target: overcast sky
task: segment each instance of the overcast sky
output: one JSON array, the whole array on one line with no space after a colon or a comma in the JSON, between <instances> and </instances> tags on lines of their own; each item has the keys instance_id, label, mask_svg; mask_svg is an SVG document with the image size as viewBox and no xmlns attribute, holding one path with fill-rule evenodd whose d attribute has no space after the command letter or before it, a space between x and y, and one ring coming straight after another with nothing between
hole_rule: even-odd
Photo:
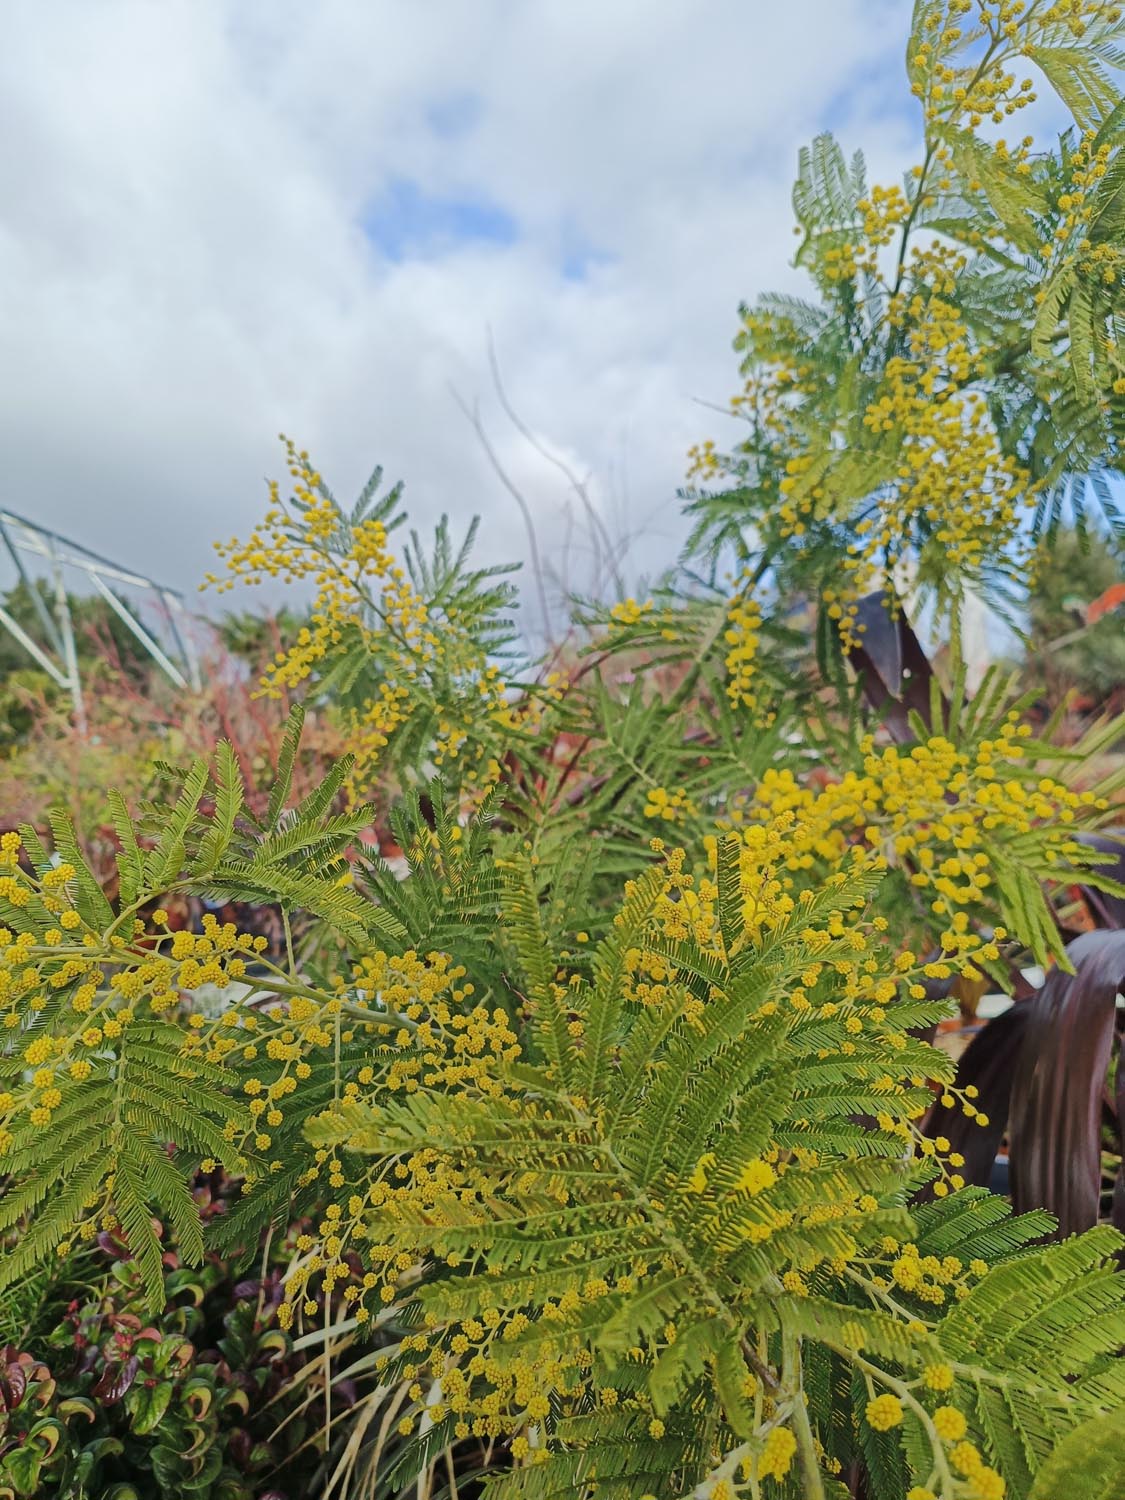
<instances>
[{"instance_id":1,"label":"overcast sky","mask_svg":"<svg viewBox=\"0 0 1125 1500\"><path fill-rule=\"evenodd\" d=\"M913 159L918 125L901 71L910 0L243 0L8 0L0 58L0 285L3 314L0 414L4 505L193 594L217 537L246 533L264 508L266 477L284 475L277 435L282 429L308 448L340 498L350 498L375 462L404 481L417 522L482 513L481 557L493 561L525 554L520 517L450 393L477 401L498 455L534 507L546 552L557 557L565 526L566 484L505 421L489 385L486 330L491 326L510 395L534 431L585 476L611 528L636 531L635 571L672 561L681 535L675 497L691 442L727 429L700 401L726 401L738 380L731 344L739 299L794 282L789 194L798 146L826 126L867 152L875 176L893 180Z\"/></svg>"}]
</instances>

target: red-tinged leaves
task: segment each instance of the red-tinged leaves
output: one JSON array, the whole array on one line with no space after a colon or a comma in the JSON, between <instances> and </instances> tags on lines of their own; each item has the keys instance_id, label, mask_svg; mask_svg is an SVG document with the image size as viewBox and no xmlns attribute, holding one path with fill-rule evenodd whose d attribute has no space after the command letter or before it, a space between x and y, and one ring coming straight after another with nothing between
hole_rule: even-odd
<instances>
[{"instance_id":1,"label":"red-tinged leaves","mask_svg":"<svg viewBox=\"0 0 1125 1500\"><path fill-rule=\"evenodd\" d=\"M244 1428L235 1428L228 1440L227 1451L228 1455L240 1469L245 1469L249 1466L250 1456L254 1447L254 1441L250 1433Z\"/></svg>"},{"instance_id":2,"label":"red-tinged leaves","mask_svg":"<svg viewBox=\"0 0 1125 1500\"><path fill-rule=\"evenodd\" d=\"M1009 1114L1013 1081L1030 1017L1030 1003L1023 1000L993 1019L976 1035L958 1061L957 1087L975 1086L979 1092L975 1105L990 1121L985 1128L964 1115L958 1103L948 1107L937 1102L930 1111L924 1129L929 1138L947 1137L952 1152L960 1153L966 1161L958 1170L968 1184L987 1187Z\"/></svg>"},{"instance_id":3,"label":"red-tinged leaves","mask_svg":"<svg viewBox=\"0 0 1125 1500\"><path fill-rule=\"evenodd\" d=\"M60 1401L56 1409L59 1416L65 1420L75 1416L81 1416L86 1422L95 1423L97 1415L97 1410L93 1402L85 1397L75 1396L66 1398Z\"/></svg>"},{"instance_id":4,"label":"red-tinged leaves","mask_svg":"<svg viewBox=\"0 0 1125 1500\"><path fill-rule=\"evenodd\" d=\"M930 687L933 670L924 650L906 619L900 603L892 615L889 597L881 591L867 596L859 602L856 625L861 627L860 644L848 652L848 659L860 680L867 700L881 713L884 725L899 744L912 741L915 737L909 723L909 713L914 710L928 724L930 720Z\"/></svg>"},{"instance_id":5,"label":"red-tinged leaves","mask_svg":"<svg viewBox=\"0 0 1125 1500\"><path fill-rule=\"evenodd\" d=\"M29 1431L28 1437L40 1450L44 1458L50 1458L55 1452L65 1436L65 1431L61 1422L51 1417L45 1417L34 1423Z\"/></svg>"},{"instance_id":6,"label":"red-tinged leaves","mask_svg":"<svg viewBox=\"0 0 1125 1500\"><path fill-rule=\"evenodd\" d=\"M18 1407L26 1390L27 1382L27 1369L21 1362L12 1361L6 1364L0 1372L0 1407L9 1412Z\"/></svg>"},{"instance_id":7,"label":"red-tinged leaves","mask_svg":"<svg viewBox=\"0 0 1125 1500\"><path fill-rule=\"evenodd\" d=\"M184 1388L183 1397L184 1404L193 1414L197 1420L202 1419L210 1408L214 1399L214 1391L208 1384L201 1380L191 1382Z\"/></svg>"},{"instance_id":8,"label":"red-tinged leaves","mask_svg":"<svg viewBox=\"0 0 1125 1500\"><path fill-rule=\"evenodd\" d=\"M1010 1120L1010 1166L1013 1204L1017 1213L1041 1206L1057 1217L1060 1237L1087 1230L1097 1222L1100 1196L1100 1133L1107 1071L1114 1040L1116 1020L1115 997L1125 976L1125 932L1090 932L1079 937L1066 949L1075 973L1052 972L1035 998L1026 1003L1028 1018L1024 1043L1013 1081Z\"/></svg>"},{"instance_id":9,"label":"red-tinged leaves","mask_svg":"<svg viewBox=\"0 0 1125 1500\"><path fill-rule=\"evenodd\" d=\"M139 1370L139 1360L132 1355L119 1365L109 1365L93 1388L91 1394L100 1400L111 1402L120 1399L129 1389Z\"/></svg>"},{"instance_id":10,"label":"red-tinged leaves","mask_svg":"<svg viewBox=\"0 0 1125 1500\"><path fill-rule=\"evenodd\" d=\"M125 1261L131 1259L131 1253L125 1242L116 1235L102 1230L97 1236L97 1244L105 1253L120 1261Z\"/></svg>"}]
</instances>

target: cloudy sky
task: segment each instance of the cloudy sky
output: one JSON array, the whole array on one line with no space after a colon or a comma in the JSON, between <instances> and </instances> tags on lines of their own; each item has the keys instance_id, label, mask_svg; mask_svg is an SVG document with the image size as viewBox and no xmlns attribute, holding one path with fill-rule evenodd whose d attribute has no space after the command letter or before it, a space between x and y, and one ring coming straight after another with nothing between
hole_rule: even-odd
<instances>
[{"instance_id":1,"label":"cloudy sky","mask_svg":"<svg viewBox=\"0 0 1125 1500\"><path fill-rule=\"evenodd\" d=\"M0 60L0 231L2 504L188 591L211 564L210 540L247 531L264 506L266 477L281 474L279 430L307 446L341 499L356 491L375 461L404 480L417 522L482 513L481 556L492 561L525 554L520 516L452 394L476 403L499 460L533 507L545 552L558 562L566 533L567 484L506 421L490 385L487 346L491 328L510 395L534 433L584 477L611 531L635 534L632 570L654 569L673 558L680 535L675 497L690 442L724 432L724 419L699 403L729 398L737 377L730 346L739 299L794 282L789 194L798 145L826 126L867 152L874 173L887 181L913 160L917 124L900 70L910 0L232 0L8 0Z\"/></svg>"}]
</instances>

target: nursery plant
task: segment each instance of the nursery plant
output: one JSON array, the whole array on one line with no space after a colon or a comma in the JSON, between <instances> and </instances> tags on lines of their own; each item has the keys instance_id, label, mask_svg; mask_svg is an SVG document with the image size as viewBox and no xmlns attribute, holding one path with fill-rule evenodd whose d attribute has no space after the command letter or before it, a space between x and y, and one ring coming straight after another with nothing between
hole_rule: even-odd
<instances>
[{"instance_id":1,"label":"nursery plant","mask_svg":"<svg viewBox=\"0 0 1125 1500\"><path fill-rule=\"evenodd\" d=\"M353 507L339 506L307 453L287 443L288 475L251 538L222 545L219 589L272 576L311 583L313 604L260 688L330 706L351 747L314 787L293 791L304 711L293 707L267 794L228 740L185 766L162 763L147 801L106 792L116 843L112 881L98 878L66 813L0 838L1 1286L13 1286L106 1237L123 1249L154 1321L169 1304L168 1248L188 1267L214 1254L255 1263L278 1236L291 1238L276 1319L294 1349L323 1351L325 1493L519 1496L1044 1500L1061 1492L1112 1500L1122 1469L1125 1314L1121 1235L1107 1224L1063 1239L1045 1211L1021 1213L966 1180L966 1152L922 1127L935 1102L987 1136L990 1118L930 1038L959 984L1008 983L1021 961L1071 968L1058 916L1074 885L1125 896L1095 831L1120 821L1119 722L1095 723L1077 745L1032 729L1013 684L995 671L970 695L956 645L965 590L1017 598L1053 524L1100 506L1110 520L1125 384L1117 348L1125 162L1116 72L1124 24L1115 4L921 0L908 43L908 77L923 114L925 157L902 187L873 188L827 137L803 156L795 200L817 303L771 298L743 319L748 435L725 452L701 446L690 558L645 598L575 606L573 632L541 660L522 645L515 587L505 570L477 567L444 520L426 547L377 470ZM1051 87L1075 123L1052 150L999 141L990 129L1035 100L1025 67ZM905 604L927 593L954 646L949 679L903 665ZM184 895L277 906L283 950L209 912L193 931L169 915ZM194 1356L161 1335L144 1350L178 1436L193 1407L169 1371ZM218 1172L237 1189L227 1212L202 1220L191 1184ZM36 1413L50 1417L49 1377L12 1351ZM402 862L384 863L369 831L388 820ZM348 1368L371 1380L358 1400L332 1400ZM816 615L814 644L792 620L798 602Z\"/></svg>"},{"instance_id":2,"label":"nursery plant","mask_svg":"<svg viewBox=\"0 0 1125 1500\"><path fill-rule=\"evenodd\" d=\"M292 1341L276 1324L280 1278L234 1277L214 1254L198 1267L184 1267L168 1254L165 1279L167 1304L155 1323L146 1305L136 1266L124 1244L103 1236L113 1255L87 1245L59 1267L26 1279L0 1310L4 1343L0 1355L0 1492L9 1497L102 1495L118 1500L176 1500L187 1493L205 1500L285 1500L310 1491L320 1462L317 1444L306 1441L320 1411L301 1399L305 1355L293 1351ZM267 1482L283 1457L287 1488ZM202 1183L196 1193L204 1214L212 1207Z\"/></svg>"}]
</instances>

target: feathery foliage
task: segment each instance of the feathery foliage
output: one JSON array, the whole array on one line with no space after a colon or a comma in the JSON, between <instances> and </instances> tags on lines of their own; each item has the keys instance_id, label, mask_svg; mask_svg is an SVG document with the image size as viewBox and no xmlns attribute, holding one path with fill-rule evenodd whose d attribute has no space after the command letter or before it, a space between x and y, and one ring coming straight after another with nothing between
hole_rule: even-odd
<instances>
[{"instance_id":1,"label":"feathery foliage","mask_svg":"<svg viewBox=\"0 0 1125 1500\"><path fill-rule=\"evenodd\" d=\"M906 50L908 79L924 116L924 155L901 184L868 186L861 153L848 160L833 136L823 135L801 153L793 204L802 236L796 262L812 280L815 301L769 294L745 309L736 343L746 383L731 405L749 432L725 452L709 441L693 451L700 488L687 493L695 525L689 550L714 558L723 547L766 561L784 591L810 592L829 615L854 630L857 598L883 580L930 595L954 618L966 587L984 592L997 607L1014 604L1036 563L1033 538L1053 536L1068 517L1084 529L1091 514L1120 530L1123 520L1111 481L1122 470L1125 371L1119 346L1122 318L1123 31L1121 9L1116 3L975 3L971 0L917 0ZM1036 83L1022 72L1038 73L1072 121L1052 146L982 134L983 127L1012 125L1036 98Z\"/></svg>"},{"instance_id":2,"label":"feathery foliage","mask_svg":"<svg viewBox=\"0 0 1125 1500\"><path fill-rule=\"evenodd\" d=\"M317 598L263 690L303 688L344 721L354 750L307 796L292 795L302 714L294 713L262 815L230 745L185 768L164 767L164 790L137 814L110 793L119 850L113 899L97 881L66 818L0 839L1 1288L104 1230L126 1245L153 1306L165 1295L163 1252L256 1256L271 1230L294 1225L280 1320L300 1349L379 1336L352 1366L378 1379L338 1463L358 1494L398 1494L439 1462L472 1464L495 1497L840 1498L861 1481L869 1500L1031 1500L1081 1474L1106 1491L1125 1388L1121 1238L1106 1228L1043 1248L1052 1223L964 1185L961 1155L919 1128L935 1096L984 1128L989 1121L928 1039L959 980L1006 982L1015 962L1067 962L1054 912L1073 883L1125 894L1104 870L1113 857L1078 836L1112 821L1123 778L1090 770L1123 725L1102 722L1066 751L1028 725L1012 683L996 672L969 694L953 630L951 679L892 707L894 735L849 666L863 589L911 573L956 617L964 589L1021 584L1024 529L1045 530L1117 466L1121 107L1115 94L1121 10L1100 1L918 0L907 70L926 117L926 159L903 189L876 189L827 137L801 155L795 203L817 302L770 297L745 322L747 444L699 462L737 485L691 501L707 571L666 580L651 599L577 611L574 635L543 663L522 661L502 570L475 569L442 522L428 555L415 537L396 555L402 496L376 473L352 510L339 506L304 452L286 446L294 488L247 543L222 548L228 579L314 578ZM1007 67L1018 56L1038 66L1075 119L1055 153L989 143L976 129L1031 96ZM278 905L287 943L280 961L229 922L173 931L161 901L183 892ZM204 1232L189 1190L194 1172L219 1166L240 1183L237 1203ZM741 569L730 589L716 583L719 556L733 546ZM818 600L815 632L778 602Z\"/></svg>"}]
</instances>

